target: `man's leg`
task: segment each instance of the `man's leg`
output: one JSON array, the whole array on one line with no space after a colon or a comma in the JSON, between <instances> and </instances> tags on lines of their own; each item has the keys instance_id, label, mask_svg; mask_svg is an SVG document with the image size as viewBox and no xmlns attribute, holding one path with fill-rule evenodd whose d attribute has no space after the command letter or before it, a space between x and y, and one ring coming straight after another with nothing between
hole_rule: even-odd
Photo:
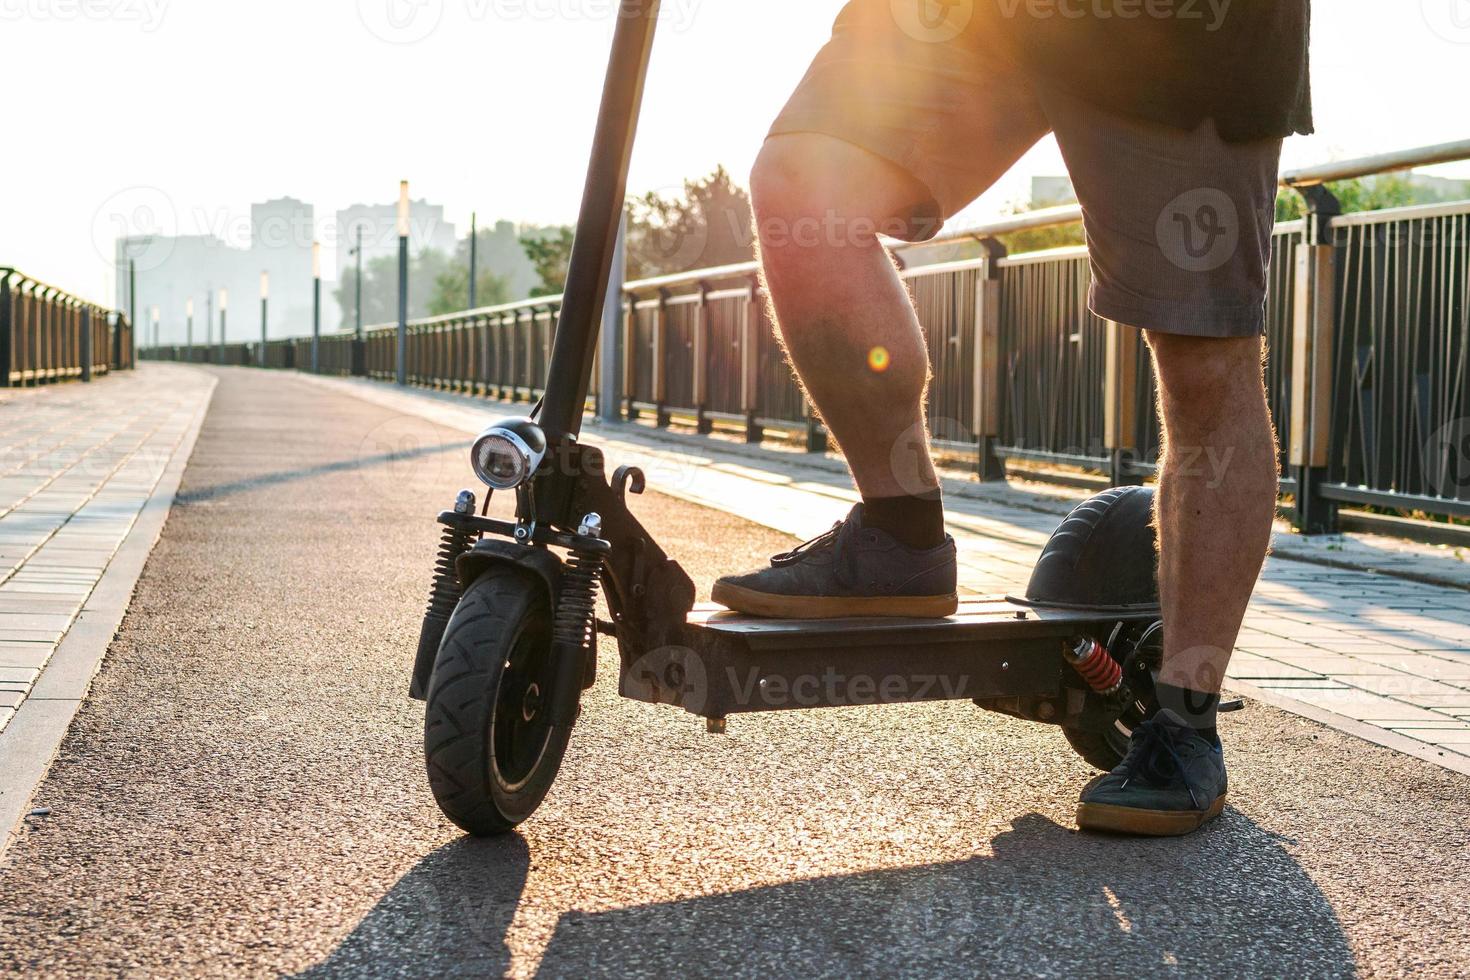
<instances>
[{"instance_id":1,"label":"man's leg","mask_svg":"<svg viewBox=\"0 0 1470 980\"><path fill-rule=\"evenodd\" d=\"M909 216L931 198L916 178L878 156L837 138L803 133L771 137L759 157L750 179L764 274L780 336L800 380L844 452L863 500L837 528L756 572L720 578L711 590L714 601L745 612L778 617L817 618L852 615L947 616L957 608L957 567L954 543L946 534L938 482L928 450L923 408L929 361L917 317L896 268L877 238L881 229L907 226Z\"/></svg>"},{"instance_id":2,"label":"man's leg","mask_svg":"<svg viewBox=\"0 0 1470 980\"><path fill-rule=\"evenodd\" d=\"M893 262L877 239L878 231L896 228L906 214L930 195L916 180L899 167L844 141L817 134L774 136L766 144L752 172L751 184L763 272L781 337L796 373L843 451L864 498L894 498L936 494L938 483L925 440L923 401L928 377L928 357L917 317Z\"/></svg>"},{"instance_id":3,"label":"man's leg","mask_svg":"<svg viewBox=\"0 0 1470 980\"><path fill-rule=\"evenodd\" d=\"M1148 333L1159 387L1164 449L1156 501L1160 582L1165 648L1156 690L1161 711L1134 731L1128 755L1113 771L1095 778L1082 792L1076 819L1083 829L1154 835L1187 834L1222 811L1228 789L1224 757L1214 726L1220 685L1268 547L1277 491L1276 445L1263 386L1261 341L1258 337L1219 339Z\"/></svg>"},{"instance_id":4,"label":"man's leg","mask_svg":"<svg viewBox=\"0 0 1470 980\"><path fill-rule=\"evenodd\" d=\"M1277 448L1263 382L1262 343L1259 338L1215 339L1148 333L1158 384L1164 449L1156 503L1160 562L1159 575L1166 645L1159 679L1166 689L1217 695L1247 606L1268 549L1277 496ZM1163 704L1188 718L1191 705ZM1213 728L1213 706L1203 720Z\"/></svg>"}]
</instances>

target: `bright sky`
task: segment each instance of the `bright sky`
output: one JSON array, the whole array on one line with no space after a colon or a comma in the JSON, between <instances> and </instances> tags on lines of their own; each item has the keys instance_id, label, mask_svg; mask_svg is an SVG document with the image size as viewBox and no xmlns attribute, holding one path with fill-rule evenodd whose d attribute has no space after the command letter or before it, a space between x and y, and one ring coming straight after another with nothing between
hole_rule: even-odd
<instances>
[{"instance_id":1,"label":"bright sky","mask_svg":"<svg viewBox=\"0 0 1470 980\"><path fill-rule=\"evenodd\" d=\"M441 204L464 233L472 209L487 221L569 222L575 217L611 28L611 0L0 0L0 60L10 97L1 139L0 262L100 301L113 301L109 213L137 200L172 212L162 219L184 234L243 227L251 202L288 194L314 203L319 225L345 204L395 200L399 178L411 179L413 195ZM827 34L841 0L666 0L630 189L672 189L723 162L742 184L769 122ZM1286 167L1466 138L1465 96L1470 90L1470 0L1317 0L1313 46L1318 135L1288 142ZM980 217L1026 195L1030 175L1062 173L1060 157L1048 138L967 214ZM1470 165L1432 171L1470 178Z\"/></svg>"}]
</instances>

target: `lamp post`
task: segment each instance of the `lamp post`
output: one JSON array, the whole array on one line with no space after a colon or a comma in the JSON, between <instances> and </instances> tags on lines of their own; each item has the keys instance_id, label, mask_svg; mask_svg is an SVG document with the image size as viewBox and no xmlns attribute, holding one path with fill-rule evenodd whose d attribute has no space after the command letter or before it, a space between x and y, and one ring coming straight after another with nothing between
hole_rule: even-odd
<instances>
[{"instance_id":1,"label":"lamp post","mask_svg":"<svg viewBox=\"0 0 1470 980\"><path fill-rule=\"evenodd\" d=\"M356 258L355 294L355 326L354 335L356 341L361 342L363 338L362 333L362 266L363 258L362 237L363 229L360 222L356 229L356 244L352 251Z\"/></svg>"},{"instance_id":2,"label":"lamp post","mask_svg":"<svg viewBox=\"0 0 1470 980\"><path fill-rule=\"evenodd\" d=\"M193 298L186 299L186 359L189 363L195 361L192 340L194 305Z\"/></svg>"},{"instance_id":3,"label":"lamp post","mask_svg":"<svg viewBox=\"0 0 1470 980\"><path fill-rule=\"evenodd\" d=\"M409 192L407 180L401 180L397 212L398 250L398 273L399 285L396 364L396 381L399 386L407 384L406 356L408 307L408 250L410 223L409 218Z\"/></svg>"},{"instance_id":4,"label":"lamp post","mask_svg":"<svg viewBox=\"0 0 1470 980\"><path fill-rule=\"evenodd\" d=\"M269 276L268 271L262 271L260 277L261 340L260 350L257 366L266 367L266 347L268 339L268 310Z\"/></svg>"},{"instance_id":5,"label":"lamp post","mask_svg":"<svg viewBox=\"0 0 1470 980\"><path fill-rule=\"evenodd\" d=\"M219 293L219 362L222 366L225 362L226 334L228 292L227 288L220 288Z\"/></svg>"},{"instance_id":6,"label":"lamp post","mask_svg":"<svg viewBox=\"0 0 1470 980\"><path fill-rule=\"evenodd\" d=\"M160 339L160 311L158 306L154 305L150 309L151 317L153 346L155 350L159 347Z\"/></svg>"},{"instance_id":7,"label":"lamp post","mask_svg":"<svg viewBox=\"0 0 1470 980\"><path fill-rule=\"evenodd\" d=\"M207 363L211 356L214 343L213 335L214 323L214 289L212 285L206 288L206 310L205 322L206 334L205 343L201 349L200 360Z\"/></svg>"},{"instance_id":8,"label":"lamp post","mask_svg":"<svg viewBox=\"0 0 1470 980\"><path fill-rule=\"evenodd\" d=\"M471 220L469 259L468 304L468 309L475 309L477 305L476 300L477 241L477 233L476 214L472 211Z\"/></svg>"},{"instance_id":9,"label":"lamp post","mask_svg":"<svg viewBox=\"0 0 1470 980\"><path fill-rule=\"evenodd\" d=\"M136 352L139 346L139 331L135 313L136 279L135 261L130 258L128 262L128 322L129 328L132 332L132 352L136 363ZM120 343L121 339L119 331L115 353L115 357L120 357L121 353Z\"/></svg>"},{"instance_id":10,"label":"lamp post","mask_svg":"<svg viewBox=\"0 0 1470 980\"><path fill-rule=\"evenodd\" d=\"M311 372L320 373L319 354L321 299L321 272L320 245L319 241L313 241L312 246L313 306L313 328L311 354Z\"/></svg>"},{"instance_id":11,"label":"lamp post","mask_svg":"<svg viewBox=\"0 0 1470 980\"><path fill-rule=\"evenodd\" d=\"M354 333L351 370L352 376L362 376L366 374L366 356L363 338L362 315L362 276L363 250L362 241L363 227L361 222L358 222L355 233L356 243L350 253L356 257Z\"/></svg>"}]
</instances>

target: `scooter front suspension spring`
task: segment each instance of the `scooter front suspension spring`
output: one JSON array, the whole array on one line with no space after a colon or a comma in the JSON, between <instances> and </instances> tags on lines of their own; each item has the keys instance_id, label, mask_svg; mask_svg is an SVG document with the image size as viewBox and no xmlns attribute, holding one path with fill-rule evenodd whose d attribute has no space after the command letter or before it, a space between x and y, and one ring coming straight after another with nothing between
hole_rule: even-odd
<instances>
[{"instance_id":1,"label":"scooter front suspension spring","mask_svg":"<svg viewBox=\"0 0 1470 980\"><path fill-rule=\"evenodd\" d=\"M441 539L434 566L434 574L426 616L448 621L460 598L462 592L456 568L457 559L471 548L470 535L456 527L446 525L441 534Z\"/></svg>"},{"instance_id":2,"label":"scooter front suspension spring","mask_svg":"<svg viewBox=\"0 0 1470 980\"><path fill-rule=\"evenodd\" d=\"M440 544L436 557L429 599L422 623L410 692L411 696L422 699L427 697L427 689L434 661L451 616L461 596L462 591L455 568L457 559L471 547L470 536L457 528L446 525L442 531Z\"/></svg>"},{"instance_id":3,"label":"scooter front suspension spring","mask_svg":"<svg viewBox=\"0 0 1470 980\"><path fill-rule=\"evenodd\" d=\"M595 619L596 601L604 559L601 553L579 550L574 550L569 553L561 585L553 626L554 637L558 641L588 650L592 649L595 636Z\"/></svg>"},{"instance_id":4,"label":"scooter front suspension spring","mask_svg":"<svg viewBox=\"0 0 1470 980\"><path fill-rule=\"evenodd\" d=\"M1077 640L1075 646L1066 653L1066 659L1093 690L1105 696L1114 695L1122 686L1122 668L1103 645L1090 638L1084 637Z\"/></svg>"}]
</instances>

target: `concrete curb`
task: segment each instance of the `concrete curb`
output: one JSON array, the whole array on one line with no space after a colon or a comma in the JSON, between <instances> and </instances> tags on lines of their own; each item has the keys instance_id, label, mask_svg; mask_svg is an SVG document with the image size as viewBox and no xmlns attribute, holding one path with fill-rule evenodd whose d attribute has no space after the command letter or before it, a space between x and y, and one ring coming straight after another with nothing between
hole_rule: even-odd
<instances>
[{"instance_id":1,"label":"concrete curb","mask_svg":"<svg viewBox=\"0 0 1470 980\"><path fill-rule=\"evenodd\" d=\"M1470 776L1470 758L1441 750L1431 745L1309 703L1291 698L1276 692L1260 688L1248 682L1228 677L1224 688L1239 695L1306 718L1367 742L1420 759L1445 769Z\"/></svg>"},{"instance_id":2,"label":"concrete curb","mask_svg":"<svg viewBox=\"0 0 1470 980\"><path fill-rule=\"evenodd\" d=\"M393 395L413 395L421 400L463 410L484 407L487 421L499 410L520 414L530 410L528 403L507 403L481 397L411 386L403 390L384 382L367 379L297 373L300 379L346 393L380 405L391 406ZM1439 587L1469 591L1463 579L1393 566L1377 566L1334 555L1324 554L1321 549L1307 547L1278 530L1272 545L1272 558L1336 569L1374 574ZM1060 521L1080 499L1063 494L1025 498L1017 494L1008 494L951 476L940 475L946 496L1055 516ZM608 422L588 417L585 431L598 433L610 440L632 441L649 447L664 446L673 452L685 451L709 438L685 432L671 432L629 422ZM785 452L778 457L786 464L824 474L846 476L846 464L835 455ZM773 450L731 441L715 440L719 453L749 460L770 460ZM708 506L707 501L661 487L659 491Z\"/></svg>"},{"instance_id":3,"label":"concrete curb","mask_svg":"<svg viewBox=\"0 0 1470 980\"><path fill-rule=\"evenodd\" d=\"M218 382L211 377L208 392L137 518L31 691L0 736L0 863L29 810L32 797L43 781L129 607L135 587L166 522Z\"/></svg>"}]
</instances>

